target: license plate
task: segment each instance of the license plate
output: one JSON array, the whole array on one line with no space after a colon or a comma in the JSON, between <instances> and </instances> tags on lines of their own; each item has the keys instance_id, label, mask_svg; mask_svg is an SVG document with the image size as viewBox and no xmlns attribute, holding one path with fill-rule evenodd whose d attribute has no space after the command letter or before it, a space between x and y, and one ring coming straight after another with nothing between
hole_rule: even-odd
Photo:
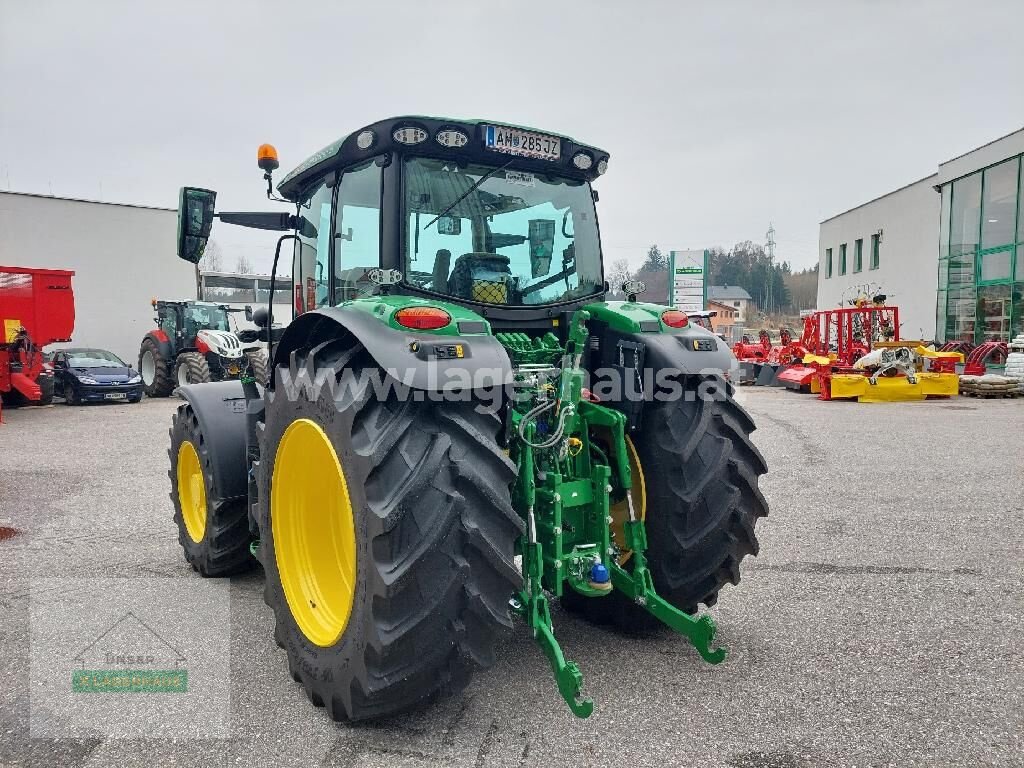
<instances>
[{"instance_id":1,"label":"license plate","mask_svg":"<svg viewBox=\"0 0 1024 768\"><path fill-rule=\"evenodd\" d=\"M559 160L561 155L560 139L557 137L540 134L509 127L488 125L484 127L484 144L489 149L508 154L554 161Z\"/></svg>"},{"instance_id":2,"label":"license plate","mask_svg":"<svg viewBox=\"0 0 1024 768\"><path fill-rule=\"evenodd\" d=\"M122 400L127 398L127 393L123 392L111 392L104 395L105 399L112 400Z\"/></svg>"}]
</instances>

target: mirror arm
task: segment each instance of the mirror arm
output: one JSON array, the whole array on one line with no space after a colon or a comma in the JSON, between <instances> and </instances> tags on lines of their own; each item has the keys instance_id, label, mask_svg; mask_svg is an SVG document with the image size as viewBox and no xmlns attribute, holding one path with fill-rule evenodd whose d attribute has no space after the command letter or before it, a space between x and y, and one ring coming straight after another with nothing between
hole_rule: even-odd
<instances>
[{"instance_id":1,"label":"mirror arm","mask_svg":"<svg viewBox=\"0 0 1024 768\"><path fill-rule=\"evenodd\" d=\"M268 353L268 361L270 365L274 366L273 311L273 307L276 285L277 268L282 244L287 240L300 240L296 234L287 234L282 236L277 240L271 274L268 301L267 333ZM265 386L272 390L274 386L274 375L272 374Z\"/></svg>"},{"instance_id":2,"label":"mirror arm","mask_svg":"<svg viewBox=\"0 0 1024 768\"><path fill-rule=\"evenodd\" d=\"M264 230L288 232L297 229L300 234L306 237L317 237L316 227L304 217L285 213L261 212L224 212L215 214L223 223Z\"/></svg>"}]
</instances>

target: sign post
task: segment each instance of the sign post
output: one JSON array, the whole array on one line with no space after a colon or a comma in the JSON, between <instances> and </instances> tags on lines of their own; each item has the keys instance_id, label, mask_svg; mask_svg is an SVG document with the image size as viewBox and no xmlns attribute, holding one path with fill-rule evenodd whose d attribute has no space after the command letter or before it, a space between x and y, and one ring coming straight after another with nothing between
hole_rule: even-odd
<instances>
[{"instance_id":1,"label":"sign post","mask_svg":"<svg viewBox=\"0 0 1024 768\"><path fill-rule=\"evenodd\" d=\"M670 275L669 294L669 305L684 312L696 312L705 310L707 297L707 276L709 255L706 250L687 250L683 251L670 251L669 266Z\"/></svg>"}]
</instances>

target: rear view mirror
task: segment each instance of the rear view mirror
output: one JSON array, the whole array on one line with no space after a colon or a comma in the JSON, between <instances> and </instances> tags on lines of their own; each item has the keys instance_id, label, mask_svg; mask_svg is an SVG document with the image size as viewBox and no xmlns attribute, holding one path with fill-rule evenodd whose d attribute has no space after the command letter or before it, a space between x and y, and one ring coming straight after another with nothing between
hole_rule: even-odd
<instances>
[{"instance_id":1,"label":"rear view mirror","mask_svg":"<svg viewBox=\"0 0 1024 768\"><path fill-rule=\"evenodd\" d=\"M215 213L216 191L196 188L184 187L180 189L177 228L178 257L194 264L199 262L204 252L210 234Z\"/></svg>"}]
</instances>

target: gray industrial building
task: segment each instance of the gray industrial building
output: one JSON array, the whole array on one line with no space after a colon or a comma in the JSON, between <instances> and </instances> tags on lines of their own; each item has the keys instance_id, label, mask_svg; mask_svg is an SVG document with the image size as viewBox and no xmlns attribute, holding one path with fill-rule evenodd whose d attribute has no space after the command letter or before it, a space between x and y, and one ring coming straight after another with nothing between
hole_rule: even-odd
<instances>
[{"instance_id":1,"label":"gray industrial building","mask_svg":"<svg viewBox=\"0 0 1024 768\"><path fill-rule=\"evenodd\" d=\"M862 291L881 291L899 307L903 338L967 341L975 345L984 341L1007 341L1024 330L1024 128L939 164L933 174L820 222L817 308L823 309L847 304Z\"/></svg>"},{"instance_id":2,"label":"gray industrial building","mask_svg":"<svg viewBox=\"0 0 1024 768\"><path fill-rule=\"evenodd\" d=\"M73 270L76 313L73 345L107 348L134 365L142 337L153 325L152 298L184 300L196 298L197 278L195 267L176 257L176 210L0 191L0 265Z\"/></svg>"}]
</instances>

